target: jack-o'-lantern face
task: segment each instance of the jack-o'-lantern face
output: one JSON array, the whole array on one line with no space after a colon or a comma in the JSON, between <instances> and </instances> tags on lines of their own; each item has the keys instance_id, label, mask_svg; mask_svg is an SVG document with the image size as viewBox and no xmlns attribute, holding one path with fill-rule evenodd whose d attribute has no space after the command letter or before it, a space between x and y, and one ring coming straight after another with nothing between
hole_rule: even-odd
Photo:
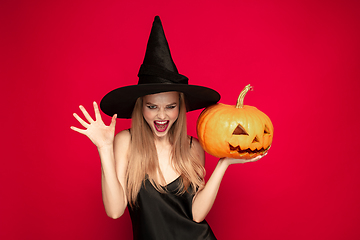
<instances>
[{"instance_id":1,"label":"jack-o'-lantern face","mask_svg":"<svg viewBox=\"0 0 360 240\"><path fill-rule=\"evenodd\" d=\"M251 158L258 155L262 154L268 149L270 145L268 144L272 134L270 129L267 124L257 123L252 122L253 127L247 131L241 124L238 124L232 133L228 144L229 146L229 153L237 158L237 153L241 157L247 156L247 155ZM259 127L264 129L261 131L254 131L253 129L255 126L253 125L258 125ZM249 127L249 122L248 125Z\"/></svg>"},{"instance_id":2,"label":"jack-o'-lantern face","mask_svg":"<svg viewBox=\"0 0 360 240\"><path fill-rule=\"evenodd\" d=\"M251 106L244 105L240 108L233 106L219 103L206 108L199 117L197 125L197 130L199 141L206 152L216 157L224 157L250 159L263 154L270 146L272 142L274 129L271 121L268 116L256 108Z\"/></svg>"}]
</instances>

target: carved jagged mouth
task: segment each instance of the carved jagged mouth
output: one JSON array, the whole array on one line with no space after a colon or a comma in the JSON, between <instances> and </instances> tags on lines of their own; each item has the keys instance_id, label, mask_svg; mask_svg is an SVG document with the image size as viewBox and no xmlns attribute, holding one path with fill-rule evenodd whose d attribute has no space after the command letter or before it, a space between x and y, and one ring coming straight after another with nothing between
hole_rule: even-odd
<instances>
[{"instance_id":1,"label":"carved jagged mouth","mask_svg":"<svg viewBox=\"0 0 360 240\"><path fill-rule=\"evenodd\" d=\"M248 153L249 154L263 154L268 148L266 149L262 148L258 150L259 149L252 150L248 148L248 149L243 150L239 147L241 146L235 146L237 147L232 146L229 142L230 153L235 152L239 153L240 155Z\"/></svg>"}]
</instances>

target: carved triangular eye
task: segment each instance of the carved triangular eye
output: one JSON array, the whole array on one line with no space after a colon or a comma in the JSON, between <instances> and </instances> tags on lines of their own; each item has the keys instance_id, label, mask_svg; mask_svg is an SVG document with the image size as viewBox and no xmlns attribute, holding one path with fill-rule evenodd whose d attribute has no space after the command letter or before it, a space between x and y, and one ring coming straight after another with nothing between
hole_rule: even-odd
<instances>
[{"instance_id":1,"label":"carved triangular eye","mask_svg":"<svg viewBox=\"0 0 360 240\"><path fill-rule=\"evenodd\" d=\"M249 135L243 127L239 124L233 132L232 135Z\"/></svg>"},{"instance_id":2,"label":"carved triangular eye","mask_svg":"<svg viewBox=\"0 0 360 240\"><path fill-rule=\"evenodd\" d=\"M260 142L257 136L256 136L253 141L252 143Z\"/></svg>"},{"instance_id":3,"label":"carved triangular eye","mask_svg":"<svg viewBox=\"0 0 360 240\"><path fill-rule=\"evenodd\" d=\"M270 131L267 125L265 125L264 132L264 136L266 134L270 134Z\"/></svg>"}]
</instances>

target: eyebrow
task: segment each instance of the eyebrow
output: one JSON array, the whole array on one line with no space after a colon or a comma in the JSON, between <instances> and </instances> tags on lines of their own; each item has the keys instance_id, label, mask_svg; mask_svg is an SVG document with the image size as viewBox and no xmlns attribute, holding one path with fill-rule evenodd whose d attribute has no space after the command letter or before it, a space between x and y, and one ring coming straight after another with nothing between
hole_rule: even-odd
<instances>
[{"instance_id":1,"label":"eyebrow","mask_svg":"<svg viewBox=\"0 0 360 240\"><path fill-rule=\"evenodd\" d=\"M147 102L144 104L151 105L156 105L158 104L150 103L152 102ZM165 105L175 105L178 103L174 102L173 103L167 104Z\"/></svg>"}]
</instances>

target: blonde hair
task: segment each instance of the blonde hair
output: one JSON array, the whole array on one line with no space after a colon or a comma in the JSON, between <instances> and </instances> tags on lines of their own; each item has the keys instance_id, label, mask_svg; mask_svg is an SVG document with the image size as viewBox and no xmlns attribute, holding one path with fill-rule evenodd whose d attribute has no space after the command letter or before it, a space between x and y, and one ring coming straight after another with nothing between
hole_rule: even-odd
<instances>
[{"instance_id":1,"label":"blonde hair","mask_svg":"<svg viewBox=\"0 0 360 240\"><path fill-rule=\"evenodd\" d=\"M159 167L156 147L154 141L154 134L143 116L143 97L137 99L132 115L131 136L131 140L128 153L128 166L126 172L126 190L128 201L132 208L136 203L137 196L144 181L148 179L155 188L160 192L165 192L164 188L160 185L157 179L158 173L163 180L164 178ZM185 97L183 93L179 93L179 114L177 119L169 130L169 141L172 147L171 154L171 160L172 164L181 177L178 193L181 194L189 190L190 185L194 192L204 186L204 180L205 170L200 161L192 153L189 142L189 138L187 134Z\"/></svg>"}]
</instances>

